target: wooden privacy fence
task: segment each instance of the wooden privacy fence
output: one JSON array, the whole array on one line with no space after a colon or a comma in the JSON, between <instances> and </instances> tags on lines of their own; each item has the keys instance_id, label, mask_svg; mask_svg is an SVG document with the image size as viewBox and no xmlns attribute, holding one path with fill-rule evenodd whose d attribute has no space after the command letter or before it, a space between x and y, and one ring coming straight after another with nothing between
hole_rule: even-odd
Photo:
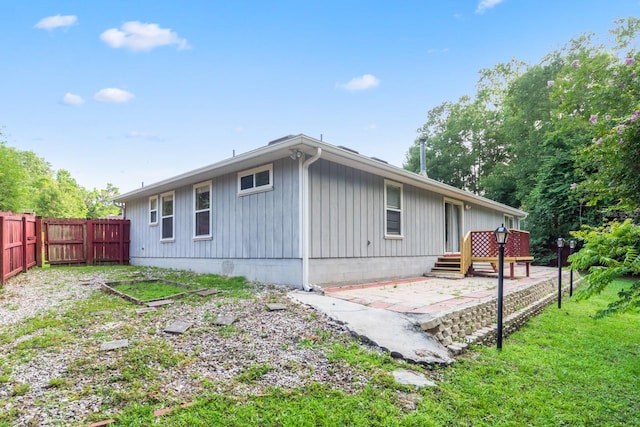
<instances>
[{"instance_id":1,"label":"wooden privacy fence","mask_svg":"<svg viewBox=\"0 0 640 427\"><path fill-rule=\"evenodd\" d=\"M42 231L38 234L43 236L44 261L50 264L95 264L110 263L127 264L129 260L130 226L130 220L104 219L94 219L90 220L72 219L45 218L38 221Z\"/></svg>"},{"instance_id":2,"label":"wooden privacy fence","mask_svg":"<svg viewBox=\"0 0 640 427\"><path fill-rule=\"evenodd\" d=\"M32 215L18 215L8 212L0 212L0 255L2 259L0 265L0 284L4 284L9 278L36 265L37 238L36 235L36 217Z\"/></svg>"},{"instance_id":3,"label":"wooden privacy fence","mask_svg":"<svg viewBox=\"0 0 640 427\"><path fill-rule=\"evenodd\" d=\"M45 263L54 264L101 264L106 263L129 264L130 221L114 219L75 219L37 218L32 215L18 215L7 212L0 212L0 253L2 260L0 267L0 284L4 284L9 278L36 265L41 266Z\"/></svg>"}]
</instances>

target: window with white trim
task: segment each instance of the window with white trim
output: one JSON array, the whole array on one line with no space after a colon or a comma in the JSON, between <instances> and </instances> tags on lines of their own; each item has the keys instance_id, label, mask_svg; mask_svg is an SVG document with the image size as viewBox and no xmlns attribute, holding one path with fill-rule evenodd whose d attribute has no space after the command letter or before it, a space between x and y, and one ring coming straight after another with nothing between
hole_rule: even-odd
<instances>
[{"instance_id":1,"label":"window with white trim","mask_svg":"<svg viewBox=\"0 0 640 427\"><path fill-rule=\"evenodd\" d=\"M211 237L211 203L212 185L210 181L203 183L197 184L193 186L194 214L194 238L206 238Z\"/></svg>"},{"instance_id":2,"label":"window with white trim","mask_svg":"<svg viewBox=\"0 0 640 427\"><path fill-rule=\"evenodd\" d=\"M174 238L175 223L174 219L175 199L175 192L171 192L160 194L161 222L161 241L172 241Z\"/></svg>"},{"instance_id":3,"label":"window with white trim","mask_svg":"<svg viewBox=\"0 0 640 427\"><path fill-rule=\"evenodd\" d=\"M399 238L403 236L402 221L403 193L403 188L402 184L397 183L385 180L385 190L384 197L385 209L384 213L385 229L385 237L390 238Z\"/></svg>"},{"instance_id":4,"label":"window with white trim","mask_svg":"<svg viewBox=\"0 0 640 427\"><path fill-rule=\"evenodd\" d=\"M514 229L515 227L515 219L513 216L505 214L504 217L504 226L508 229Z\"/></svg>"},{"instance_id":5,"label":"window with white trim","mask_svg":"<svg viewBox=\"0 0 640 427\"><path fill-rule=\"evenodd\" d=\"M244 195L262 191L267 191L273 188L273 164L267 164L259 167L244 171L238 173L238 195Z\"/></svg>"},{"instance_id":6,"label":"window with white trim","mask_svg":"<svg viewBox=\"0 0 640 427\"><path fill-rule=\"evenodd\" d=\"M157 225L158 223L158 196L153 196L149 197L149 225Z\"/></svg>"}]
</instances>

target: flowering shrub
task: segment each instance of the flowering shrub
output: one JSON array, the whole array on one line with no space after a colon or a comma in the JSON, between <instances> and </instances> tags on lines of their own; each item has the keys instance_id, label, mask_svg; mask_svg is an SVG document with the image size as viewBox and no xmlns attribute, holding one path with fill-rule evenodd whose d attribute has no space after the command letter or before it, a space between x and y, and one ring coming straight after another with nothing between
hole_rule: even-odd
<instances>
[{"instance_id":1,"label":"flowering shrub","mask_svg":"<svg viewBox=\"0 0 640 427\"><path fill-rule=\"evenodd\" d=\"M584 299L600 292L613 281L620 278L631 277L636 278L629 288L621 290L618 295L619 299L597 314L598 317L618 312L629 311L640 312L640 280L636 280L640 273L640 226L632 224L631 220L627 220L622 223L614 222L598 227L585 227L572 235L584 242L584 247L577 253L569 257L572 269L588 272L583 279L586 284L577 295L577 299Z\"/></svg>"}]
</instances>

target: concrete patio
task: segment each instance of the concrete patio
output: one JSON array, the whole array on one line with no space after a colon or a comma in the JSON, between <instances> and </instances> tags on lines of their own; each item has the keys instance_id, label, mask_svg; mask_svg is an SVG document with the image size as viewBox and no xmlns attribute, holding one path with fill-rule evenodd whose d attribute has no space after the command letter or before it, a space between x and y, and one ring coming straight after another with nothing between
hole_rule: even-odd
<instances>
[{"instance_id":1,"label":"concrete patio","mask_svg":"<svg viewBox=\"0 0 640 427\"><path fill-rule=\"evenodd\" d=\"M295 292L291 294L292 299L311 306L343 323L357 335L391 352L396 356L420 363L449 363L470 344L477 343L488 344L495 340L496 331L498 278L495 274L490 277L467 277L460 279L420 277L337 287L324 288L318 293ZM511 281L505 274L504 285L504 332L507 336L551 303L557 300L558 272L556 268L531 266L529 277L517 276ZM564 268L562 282L563 293L569 290L569 271ZM577 285L579 277L575 275L573 285Z\"/></svg>"}]
</instances>

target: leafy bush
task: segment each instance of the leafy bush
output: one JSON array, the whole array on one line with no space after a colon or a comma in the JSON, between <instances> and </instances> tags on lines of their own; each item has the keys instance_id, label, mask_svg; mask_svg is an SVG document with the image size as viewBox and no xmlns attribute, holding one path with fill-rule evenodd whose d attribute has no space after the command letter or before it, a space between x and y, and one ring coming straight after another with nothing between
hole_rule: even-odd
<instances>
[{"instance_id":1,"label":"leafy bush","mask_svg":"<svg viewBox=\"0 0 640 427\"><path fill-rule=\"evenodd\" d=\"M640 274L640 226L634 225L629 219L621 223L615 221L599 227L585 227L580 231L571 234L584 242L584 247L578 252L570 257L572 269L589 272L584 279L586 285L578 294L578 299L585 299L599 293L614 280L626 277L632 277L637 278ZM640 280L634 278L628 289L623 289L618 292L619 299L611 303L606 309L599 311L596 317L600 317L618 312L629 311L635 311L640 312Z\"/></svg>"}]
</instances>

